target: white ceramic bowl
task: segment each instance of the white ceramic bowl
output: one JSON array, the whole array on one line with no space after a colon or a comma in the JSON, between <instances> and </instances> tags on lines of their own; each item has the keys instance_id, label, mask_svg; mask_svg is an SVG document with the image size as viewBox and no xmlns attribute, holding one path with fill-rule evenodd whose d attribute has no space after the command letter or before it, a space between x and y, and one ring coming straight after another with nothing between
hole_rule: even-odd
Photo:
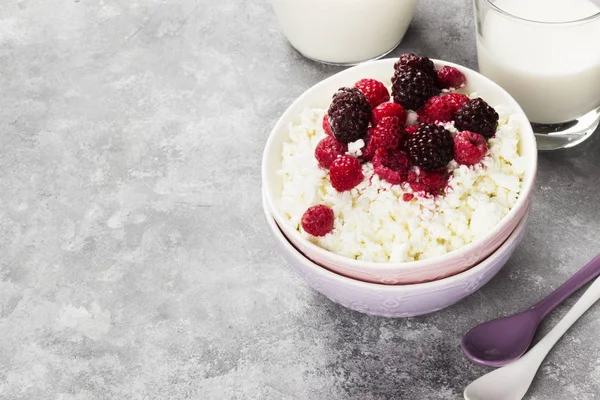
<instances>
[{"instance_id":1,"label":"white ceramic bowl","mask_svg":"<svg viewBox=\"0 0 600 400\"><path fill-rule=\"evenodd\" d=\"M364 282L339 275L317 265L297 250L286 238L271 215L265 200L263 205L268 225L272 235L283 256L299 275L315 290L321 293L333 301L353 310L373 315L388 317L410 317L429 313L446 308L478 290L496 275L506 263L524 236L528 211L504 243L487 258L468 270L450 277L430 282L407 285L387 285Z\"/></svg>"},{"instance_id":2,"label":"white ceramic bowl","mask_svg":"<svg viewBox=\"0 0 600 400\"><path fill-rule=\"evenodd\" d=\"M264 150L262 165L262 182L270 212L289 240L304 254L318 264L343 275L364 281L388 284L407 284L431 281L454 275L475 265L489 255L503 243L522 219L530 203L537 167L537 149L534 135L525 114L513 98L499 86L479 73L455 64L433 60L437 68L446 65L456 67L464 73L467 79L467 92L476 92L491 105L501 104L509 107L520 123L521 132L520 151L526 158L526 169L521 193L515 205L505 217L486 235L459 249L443 255L424 260L400 263L379 263L350 259L328 251L305 239L289 222L278 207L278 199L281 193L282 182L276 173L281 167L283 142L287 139L289 123L298 123L302 111L306 108L327 108L335 91L341 86L352 86L359 79L369 77L388 82L391 76L395 59L385 59L350 68L320 82L308 90L289 106L272 130Z\"/></svg>"}]
</instances>

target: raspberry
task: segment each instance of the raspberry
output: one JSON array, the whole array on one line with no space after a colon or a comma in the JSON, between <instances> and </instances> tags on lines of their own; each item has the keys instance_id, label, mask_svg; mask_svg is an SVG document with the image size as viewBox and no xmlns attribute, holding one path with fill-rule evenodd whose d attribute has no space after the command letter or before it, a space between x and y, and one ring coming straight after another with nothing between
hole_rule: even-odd
<instances>
[{"instance_id":1,"label":"raspberry","mask_svg":"<svg viewBox=\"0 0 600 400\"><path fill-rule=\"evenodd\" d=\"M333 137L334 135L331 129L330 122L329 124L329 119L327 114L325 114L323 118L322 125L322 127L326 135L331 136Z\"/></svg>"},{"instance_id":2,"label":"raspberry","mask_svg":"<svg viewBox=\"0 0 600 400\"><path fill-rule=\"evenodd\" d=\"M419 171L421 170L417 167L416 167L412 169L414 170L409 171L408 178L408 182L411 184L416 183L418 179L418 176L416 172L414 171Z\"/></svg>"},{"instance_id":3,"label":"raspberry","mask_svg":"<svg viewBox=\"0 0 600 400\"><path fill-rule=\"evenodd\" d=\"M333 230L334 220L334 213L332 209L324 205L318 205L310 207L306 210L301 219L302 228L308 233L314 236L324 236Z\"/></svg>"},{"instance_id":4,"label":"raspberry","mask_svg":"<svg viewBox=\"0 0 600 400\"><path fill-rule=\"evenodd\" d=\"M454 159L460 164L466 165L470 166L479 163L484 157L487 151L486 139L482 135L469 131L462 131L455 136L454 141Z\"/></svg>"},{"instance_id":5,"label":"raspberry","mask_svg":"<svg viewBox=\"0 0 600 400\"><path fill-rule=\"evenodd\" d=\"M443 127L432 124L420 124L416 132L408 136L406 146L408 154L412 162L426 171L434 171L446 166L453 158L454 154L454 142L451 133Z\"/></svg>"},{"instance_id":6,"label":"raspberry","mask_svg":"<svg viewBox=\"0 0 600 400\"><path fill-rule=\"evenodd\" d=\"M466 83L466 77L457 69L453 67L448 66L444 66L438 71L437 75L439 84L441 88L453 88L455 89L464 87Z\"/></svg>"},{"instance_id":7,"label":"raspberry","mask_svg":"<svg viewBox=\"0 0 600 400\"><path fill-rule=\"evenodd\" d=\"M364 160L370 160L374 155L377 149L381 148L390 149L396 149L402 144L403 134L404 132L399 120L395 117L384 117L376 127L369 130L370 133L367 145L363 155Z\"/></svg>"},{"instance_id":8,"label":"raspberry","mask_svg":"<svg viewBox=\"0 0 600 400\"><path fill-rule=\"evenodd\" d=\"M485 137L486 139L492 137L495 133L498 123L499 116L496 111L480 98L476 98L464 103L455 114L454 118L456 128L460 130L466 130L478 133Z\"/></svg>"},{"instance_id":9,"label":"raspberry","mask_svg":"<svg viewBox=\"0 0 600 400\"><path fill-rule=\"evenodd\" d=\"M457 93L449 93L443 96L445 100L452 103L452 104L456 104L460 106L466 102L469 101L469 97L463 94Z\"/></svg>"},{"instance_id":10,"label":"raspberry","mask_svg":"<svg viewBox=\"0 0 600 400\"><path fill-rule=\"evenodd\" d=\"M348 149L347 144L339 142L338 140L331 136L327 136L318 143L315 149L315 157L319 163L320 168L329 169L334 160L339 156L345 154Z\"/></svg>"},{"instance_id":11,"label":"raspberry","mask_svg":"<svg viewBox=\"0 0 600 400\"><path fill-rule=\"evenodd\" d=\"M372 120L371 122L373 126L376 126L382 118L387 117L397 117L402 125L404 125L406 121L406 113L403 107L399 104L391 102L386 102L380 104L372 110Z\"/></svg>"},{"instance_id":12,"label":"raspberry","mask_svg":"<svg viewBox=\"0 0 600 400\"><path fill-rule=\"evenodd\" d=\"M353 142L364 137L366 135L372 112L369 102L365 95L358 88L340 88L333 96L332 102L328 110L328 116L332 131L337 139L341 142L346 143Z\"/></svg>"},{"instance_id":13,"label":"raspberry","mask_svg":"<svg viewBox=\"0 0 600 400\"><path fill-rule=\"evenodd\" d=\"M405 128L405 132L409 135L410 135L417 131L418 127L418 125L412 125L414 126L409 126Z\"/></svg>"},{"instance_id":14,"label":"raspberry","mask_svg":"<svg viewBox=\"0 0 600 400\"><path fill-rule=\"evenodd\" d=\"M382 179L392 184L400 184L407 181L410 165L408 158L405 153L397 149L390 149L378 148L373 159L373 164L374 172Z\"/></svg>"},{"instance_id":15,"label":"raspberry","mask_svg":"<svg viewBox=\"0 0 600 400\"><path fill-rule=\"evenodd\" d=\"M359 89L367 98L372 108L374 108L380 104L388 101L390 98L389 92L383 83L374 79L362 79L355 83L355 87Z\"/></svg>"},{"instance_id":16,"label":"raspberry","mask_svg":"<svg viewBox=\"0 0 600 400\"><path fill-rule=\"evenodd\" d=\"M455 113L460 107L461 105L469 100L468 96L461 94L452 93L442 96L436 96L429 98L423 107L418 111L419 117L419 121L423 123L447 122L452 120Z\"/></svg>"},{"instance_id":17,"label":"raspberry","mask_svg":"<svg viewBox=\"0 0 600 400\"><path fill-rule=\"evenodd\" d=\"M404 193L402 197L403 201L408 202L409 202L415 197L414 194L410 193Z\"/></svg>"},{"instance_id":18,"label":"raspberry","mask_svg":"<svg viewBox=\"0 0 600 400\"><path fill-rule=\"evenodd\" d=\"M433 62L429 58L425 57L421 57L416 55L412 53L406 53L401 55L394 65L395 75L400 73L409 69L420 70L432 78L435 83L437 79L437 74L435 71Z\"/></svg>"},{"instance_id":19,"label":"raspberry","mask_svg":"<svg viewBox=\"0 0 600 400\"><path fill-rule=\"evenodd\" d=\"M435 171L427 171L419 170L419 174L412 174L410 184L411 188L416 192L427 192L435 195L440 193L440 191L446 187L449 176L445 168Z\"/></svg>"},{"instance_id":20,"label":"raspberry","mask_svg":"<svg viewBox=\"0 0 600 400\"><path fill-rule=\"evenodd\" d=\"M406 109L416 110L423 106L429 98L438 94L438 90L435 83L431 77L419 70L408 69L399 73L392 78L392 93L395 102L400 104Z\"/></svg>"},{"instance_id":21,"label":"raspberry","mask_svg":"<svg viewBox=\"0 0 600 400\"><path fill-rule=\"evenodd\" d=\"M332 185L337 191L341 192L352 189L362 181L364 176L363 176L361 164L355 157L344 155L335 159L331 165L330 170L330 180Z\"/></svg>"}]
</instances>

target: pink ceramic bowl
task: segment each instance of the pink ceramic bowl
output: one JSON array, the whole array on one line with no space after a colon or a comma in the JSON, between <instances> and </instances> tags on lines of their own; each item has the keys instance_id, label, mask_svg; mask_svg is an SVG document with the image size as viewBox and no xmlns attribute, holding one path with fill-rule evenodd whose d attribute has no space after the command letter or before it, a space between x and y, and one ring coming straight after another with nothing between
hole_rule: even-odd
<instances>
[{"instance_id":1,"label":"pink ceramic bowl","mask_svg":"<svg viewBox=\"0 0 600 400\"><path fill-rule=\"evenodd\" d=\"M345 276L369 282L389 284L408 284L431 281L454 275L471 267L487 257L503 243L523 218L528 208L533 190L537 164L537 149L534 135L525 114L513 98L499 86L479 73L458 65L433 59L438 68L445 65L456 67L464 73L468 81L467 92L476 92L485 100L491 104L500 104L510 107L520 122L521 134L520 151L525 157L527 162L522 191L515 205L499 224L485 236L457 250L434 258L412 262L396 263L379 263L356 260L344 257L328 251L308 241L292 226L279 209L278 204L282 183L276 172L280 169L282 158L282 147L288 133L287 128L289 123L298 123L301 112L306 108L328 108L332 95L339 87L352 85L361 78L368 77L388 82L392 73L395 59L385 59L360 65L341 72L317 84L308 90L289 106L271 132L264 151L262 163L262 183L270 213L286 236L300 251L316 263Z\"/></svg>"},{"instance_id":2,"label":"pink ceramic bowl","mask_svg":"<svg viewBox=\"0 0 600 400\"><path fill-rule=\"evenodd\" d=\"M299 252L286 238L274 220L265 201L263 205L269 228L283 256L301 277L315 290L321 293L333 301L353 310L373 315L388 317L410 317L429 313L446 308L478 290L496 275L506 263L522 239L525 229L528 211L524 216L505 242L494 252L478 264L468 270L450 277L430 282L407 285L385 285L360 281L337 274L319 266Z\"/></svg>"}]
</instances>

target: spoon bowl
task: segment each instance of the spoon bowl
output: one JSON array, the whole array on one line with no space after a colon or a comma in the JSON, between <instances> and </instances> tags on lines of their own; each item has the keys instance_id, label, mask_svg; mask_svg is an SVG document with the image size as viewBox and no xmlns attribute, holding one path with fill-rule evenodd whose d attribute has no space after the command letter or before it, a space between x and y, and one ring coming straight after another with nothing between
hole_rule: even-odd
<instances>
[{"instance_id":1,"label":"spoon bowl","mask_svg":"<svg viewBox=\"0 0 600 400\"><path fill-rule=\"evenodd\" d=\"M479 378L465 389L463 397L467 400L518 400L523 398L527 392L536 374L539 367L530 364L514 363L493 371Z\"/></svg>"},{"instance_id":2,"label":"spoon bowl","mask_svg":"<svg viewBox=\"0 0 600 400\"><path fill-rule=\"evenodd\" d=\"M532 341L541 319L535 310L531 309L527 311L511 316L490 321L472 328L463 338L461 345L464 353L472 360L477 363L484 365L497 367L502 366L519 358L526 352Z\"/></svg>"},{"instance_id":3,"label":"spoon bowl","mask_svg":"<svg viewBox=\"0 0 600 400\"><path fill-rule=\"evenodd\" d=\"M461 344L464 354L475 362L484 365L498 367L505 365L521 357L527 350L532 341L538 326L543 319L564 300L588 282L600 275L600 254L583 267L568 280L548 296L533 307L521 313L512 316L489 321L473 328L464 336Z\"/></svg>"}]
</instances>

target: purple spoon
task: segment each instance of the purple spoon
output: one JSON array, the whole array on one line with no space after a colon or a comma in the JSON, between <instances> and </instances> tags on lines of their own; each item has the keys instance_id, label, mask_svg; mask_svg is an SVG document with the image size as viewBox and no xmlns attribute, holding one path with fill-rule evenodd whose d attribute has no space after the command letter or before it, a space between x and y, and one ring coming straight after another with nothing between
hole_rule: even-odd
<instances>
[{"instance_id":1,"label":"purple spoon","mask_svg":"<svg viewBox=\"0 0 600 400\"><path fill-rule=\"evenodd\" d=\"M561 286L540 302L526 311L511 316L488 321L473 328L464 335L461 345L463 351L467 357L478 364L497 367L503 366L521 357L528 350L538 326L543 319L562 302L580 288L591 280L600 275L600 254L583 267Z\"/></svg>"}]
</instances>

